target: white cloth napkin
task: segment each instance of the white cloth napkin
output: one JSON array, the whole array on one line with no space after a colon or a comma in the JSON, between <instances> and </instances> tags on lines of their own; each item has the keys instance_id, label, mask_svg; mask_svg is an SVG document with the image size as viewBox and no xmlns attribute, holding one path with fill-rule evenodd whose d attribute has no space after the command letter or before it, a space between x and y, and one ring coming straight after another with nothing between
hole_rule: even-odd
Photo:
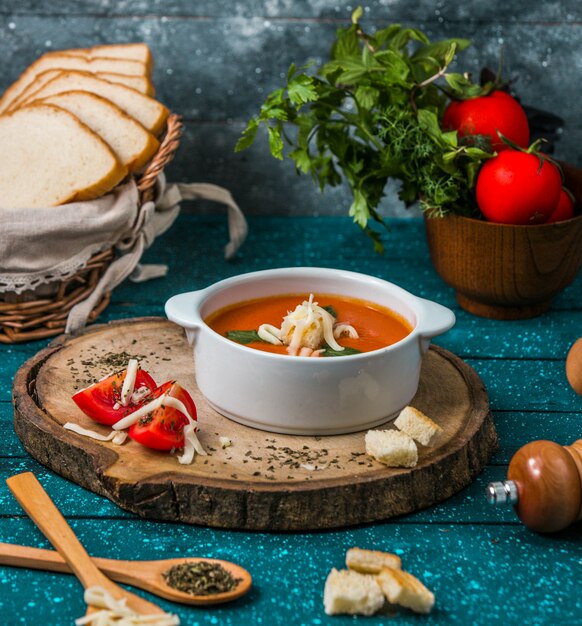
<instances>
[{"instance_id":1,"label":"white cloth napkin","mask_svg":"<svg viewBox=\"0 0 582 626\"><path fill-rule=\"evenodd\" d=\"M71 309L67 321L66 332L74 332L84 326L91 311L105 292L112 290L127 277L138 282L165 275L168 267L161 265L143 265L139 263L143 253L155 239L172 225L180 210L179 204L182 200L205 199L221 203L227 206L230 242L225 246L225 258L232 258L246 237L248 229L243 213L227 190L211 184L166 184L163 173L157 180L155 200L139 206L139 194L135 182L131 181L105 196L94 201L80 202L49 208L0 210L0 293L21 293L68 278L84 266L94 254L112 247L117 251L117 257L106 271L90 296Z\"/></svg>"}]
</instances>

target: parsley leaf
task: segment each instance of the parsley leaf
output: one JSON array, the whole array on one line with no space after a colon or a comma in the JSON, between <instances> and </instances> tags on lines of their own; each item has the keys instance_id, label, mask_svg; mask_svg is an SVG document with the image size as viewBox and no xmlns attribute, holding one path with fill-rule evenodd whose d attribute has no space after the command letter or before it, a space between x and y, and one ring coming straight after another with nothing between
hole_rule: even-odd
<instances>
[{"instance_id":1,"label":"parsley leaf","mask_svg":"<svg viewBox=\"0 0 582 626\"><path fill-rule=\"evenodd\" d=\"M329 345L325 344L323 351L321 354L322 357L335 357L348 356L357 354L361 354L361 351L353 348L348 347L344 347L343 351L338 351L331 348Z\"/></svg>"},{"instance_id":2,"label":"parsley leaf","mask_svg":"<svg viewBox=\"0 0 582 626\"><path fill-rule=\"evenodd\" d=\"M289 99L294 105L300 105L317 99L317 93L313 84L313 80L309 75L301 74L294 77L288 82L287 88Z\"/></svg>"},{"instance_id":3,"label":"parsley leaf","mask_svg":"<svg viewBox=\"0 0 582 626\"><path fill-rule=\"evenodd\" d=\"M256 330L235 330L226 332L226 337L231 340L243 344L247 344L255 342L264 342L264 340L260 338Z\"/></svg>"},{"instance_id":4,"label":"parsley leaf","mask_svg":"<svg viewBox=\"0 0 582 626\"><path fill-rule=\"evenodd\" d=\"M335 308L331 305L326 305L322 307L325 310L333 317L337 319L337 312Z\"/></svg>"},{"instance_id":5,"label":"parsley leaf","mask_svg":"<svg viewBox=\"0 0 582 626\"><path fill-rule=\"evenodd\" d=\"M237 152L244 150L250 147L254 142L259 126L259 121L257 118L253 118L248 122L247 126L243 132L236 145L235 150Z\"/></svg>"}]
</instances>

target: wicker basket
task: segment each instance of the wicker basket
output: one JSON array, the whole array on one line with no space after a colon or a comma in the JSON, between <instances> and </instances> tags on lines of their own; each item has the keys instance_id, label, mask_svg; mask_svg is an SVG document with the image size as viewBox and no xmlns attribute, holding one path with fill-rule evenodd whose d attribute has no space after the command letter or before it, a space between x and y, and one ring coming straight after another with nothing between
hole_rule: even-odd
<instances>
[{"instance_id":1,"label":"wicker basket","mask_svg":"<svg viewBox=\"0 0 582 626\"><path fill-rule=\"evenodd\" d=\"M99 252L89 259L83 268L65 280L43 286L37 290L17 295L9 292L0 294L0 342L9 344L40 339L58 335L64 331L69 312L76 304L85 300L90 295L109 266L116 257L113 248ZM153 199L155 183L158 176L173 157L178 147L182 128L181 118L175 114L168 117L166 133L157 152L137 182L141 205ZM107 306L110 300L110 293L105 293L89 316L89 322L93 322Z\"/></svg>"}]
</instances>

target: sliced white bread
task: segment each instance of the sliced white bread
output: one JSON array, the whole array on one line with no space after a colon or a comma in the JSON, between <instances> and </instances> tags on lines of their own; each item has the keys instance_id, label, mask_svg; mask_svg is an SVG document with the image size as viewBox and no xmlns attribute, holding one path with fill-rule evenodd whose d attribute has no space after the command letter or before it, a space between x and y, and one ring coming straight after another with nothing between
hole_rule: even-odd
<instances>
[{"instance_id":1,"label":"sliced white bread","mask_svg":"<svg viewBox=\"0 0 582 626\"><path fill-rule=\"evenodd\" d=\"M113 58L86 58L72 54L58 53L49 53L42 56L27 68L21 76L6 91L0 100L0 113L6 111L14 100L31 84L40 73L53 69L86 71L92 73L105 72L130 75L147 76L147 70L145 65L139 61Z\"/></svg>"},{"instance_id":2,"label":"sliced white bread","mask_svg":"<svg viewBox=\"0 0 582 626\"><path fill-rule=\"evenodd\" d=\"M346 565L350 570L354 570L361 573L370 574L377 574L385 567L389 567L397 569L401 569L401 559L397 555L380 551L362 549L355 547L348 550L346 554Z\"/></svg>"},{"instance_id":3,"label":"sliced white bread","mask_svg":"<svg viewBox=\"0 0 582 626\"><path fill-rule=\"evenodd\" d=\"M350 614L372 615L384 605L385 599L379 585L373 577L349 570L337 570L333 568L327 577L324 589L324 608L327 615Z\"/></svg>"},{"instance_id":4,"label":"sliced white bread","mask_svg":"<svg viewBox=\"0 0 582 626\"><path fill-rule=\"evenodd\" d=\"M34 105L0 117L0 208L35 208L55 206L75 201L94 199L110 192L128 173L108 145L72 114L53 105Z\"/></svg>"},{"instance_id":5,"label":"sliced white bread","mask_svg":"<svg viewBox=\"0 0 582 626\"><path fill-rule=\"evenodd\" d=\"M71 91L48 97L39 102L60 107L70 112L104 140L112 149L122 164L131 172L137 171L144 167L151 159L159 147L158 140L140 124L118 107L108 100L92 93L81 91Z\"/></svg>"},{"instance_id":6,"label":"sliced white bread","mask_svg":"<svg viewBox=\"0 0 582 626\"><path fill-rule=\"evenodd\" d=\"M153 60L151 52L148 46L144 43L128 43L126 44L118 44L98 45L91 48L82 48L65 50L63 52L91 58L99 58L101 57L125 59L138 61L144 63L148 69L150 74L153 67Z\"/></svg>"},{"instance_id":7,"label":"sliced white bread","mask_svg":"<svg viewBox=\"0 0 582 626\"><path fill-rule=\"evenodd\" d=\"M389 602L409 608L415 612L420 613L429 613L434 605L435 597L433 593L415 577L409 573L399 569L385 568L377 575L376 579L384 594Z\"/></svg>"},{"instance_id":8,"label":"sliced white bread","mask_svg":"<svg viewBox=\"0 0 582 626\"><path fill-rule=\"evenodd\" d=\"M94 75L104 80L125 85L149 96L154 96L155 92L153 85L147 76L135 76L104 72L98 72ZM12 111L18 108L26 100L30 98L47 83L65 70L61 69L48 70L36 76L35 80L26 87L18 97L14 99L6 111Z\"/></svg>"},{"instance_id":9,"label":"sliced white bread","mask_svg":"<svg viewBox=\"0 0 582 626\"><path fill-rule=\"evenodd\" d=\"M125 85L151 97L155 96L155 89L153 84L150 79L146 76L129 75L110 72L98 72L94 74L98 77L108 81Z\"/></svg>"},{"instance_id":10,"label":"sliced white bread","mask_svg":"<svg viewBox=\"0 0 582 626\"><path fill-rule=\"evenodd\" d=\"M92 74L77 71L73 72L62 72L21 103L21 106L64 92L77 90L90 92L109 100L135 119L154 135L158 136L164 128L168 113L168 109L155 100L129 87L101 79Z\"/></svg>"},{"instance_id":11,"label":"sliced white bread","mask_svg":"<svg viewBox=\"0 0 582 626\"><path fill-rule=\"evenodd\" d=\"M48 70L37 75L33 81L29 85L24 88L18 96L14 98L6 110L10 112L19 108L20 104L23 102L48 82L60 74L64 69L54 69L52 70Z\"/></svg>"},{"instance_id":12,"label":"sliced white bread","mask_svg":"<svg viewBox=\"0 0 582 626\"><path fill-rule=\"evenodd\" d=\"M411 437L416 441L425 446L429 446L444 432L442 428L422 412L411 406L407 406L402 411L394 423L397 428Z\"/></svg>"},{"instance_id":13,"label":"sliced white bread","mask_svg":"<svg viewBox=\"0 0 582 626\"><path fill-rule=\"evenodd\" d=\"M417 464L418 458L418 453L416 445L413 439L405 433L394 430L371 430L366 433L365 439L366 453L382 463L390 467L413 467Z\"/></svg>"}]
</instances>

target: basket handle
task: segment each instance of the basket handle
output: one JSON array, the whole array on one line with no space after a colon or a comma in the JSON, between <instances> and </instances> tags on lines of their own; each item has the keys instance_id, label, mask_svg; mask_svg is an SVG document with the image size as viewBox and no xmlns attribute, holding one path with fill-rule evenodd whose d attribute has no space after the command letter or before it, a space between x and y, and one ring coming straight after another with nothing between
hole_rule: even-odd
<instances>
[{"instance_id":1,"label":"basket handle","mask_svg":"<svg viewBox=\"0 0 582 626\"><path fill-rule=\"evenodd\" d=\"M142 204L153 199L155 183L159 174L163 171L164 167L171 161L178 147L183 128L182 117L176 114L172 114L168 116L166 133L156 154L147 167L139 179L137 186Z\"/></svg>"}]
</instances>

